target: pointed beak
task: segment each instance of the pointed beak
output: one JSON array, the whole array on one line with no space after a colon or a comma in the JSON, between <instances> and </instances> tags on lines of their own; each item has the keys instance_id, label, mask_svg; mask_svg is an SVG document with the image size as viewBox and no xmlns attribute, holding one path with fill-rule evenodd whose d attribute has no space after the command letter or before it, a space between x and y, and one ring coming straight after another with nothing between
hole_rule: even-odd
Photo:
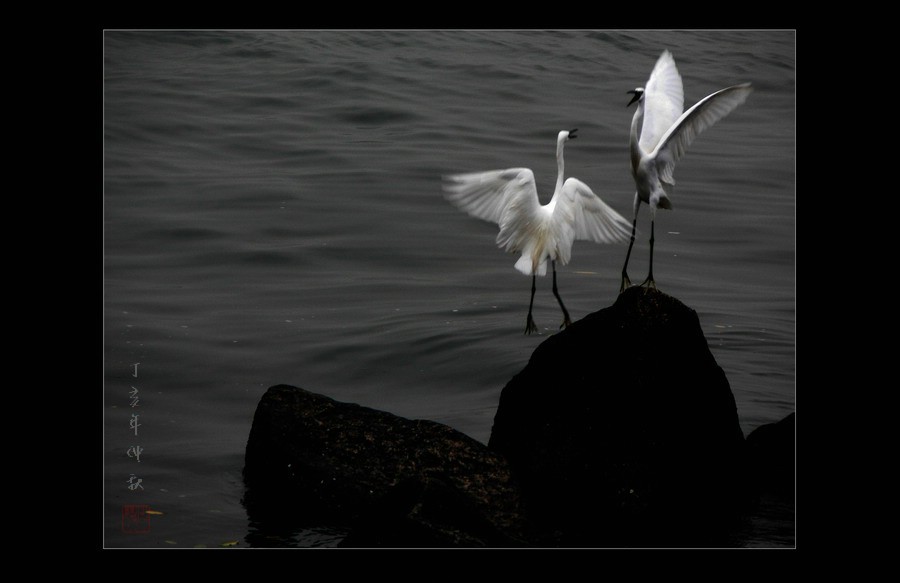
<instances>
[{"instance_id":1,"label":"pointed beak","mask_svg":"<svg viewBox=\"0 0 900 583\"><path fill-rule=\"evenodd\" d=\"M630 90L626 92L634 95L633 96L626 106L627 107L639 100L639 99L641 95L638 91L634 90Z\"/></svg>"},{"instance_id":2,"label":"pointed beak","mask_svg":"<svg viewBox=\"0 0 900 583\"><path fill-rule=\"evenodd\" d=\"M579 137L576 135L577 129L576 127L575 129L569 130L569 136L568 134L569 139L573 139Z\"/></svg>"}]
</instances>

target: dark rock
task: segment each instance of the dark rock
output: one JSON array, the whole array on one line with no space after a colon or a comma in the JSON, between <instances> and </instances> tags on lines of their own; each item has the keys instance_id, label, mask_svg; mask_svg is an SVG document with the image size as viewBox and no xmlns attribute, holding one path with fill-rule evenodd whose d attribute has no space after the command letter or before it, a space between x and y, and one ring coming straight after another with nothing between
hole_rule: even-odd
<instances>
[{"instance_id":1,"label":"dark rock","mask_svg":"<svg viewBox=\"0 0 900 583\"><path fill-rule=\"evenodd\" d=\"M406 480L393 487L360 519L346 538L340 543L341 547L500 547L522 546L525 542L500 531L475 504L471 497L439 478L426 477Z\"/></svg>"},{"instance_id":2,"label":"dark rock","mask_svg":"<svg viewBox=\"0 0 900 583\"><path fill-rule=\"evenodd\" d=\"M745 526L738 534L739 545L754 547L796 547L795 476L795 412L777 422L760 426L748 435L746 440L747 456L747 478L752 490L754 503L751 511L747 514Z\"/></svg>"},{"instance_id":3,"label":"dark rock","mask_svg":"<svg viewBox=\"0 0 900 583\"><path fill-rule=\"evenodd\" d=\"M696 313L676 299L657 291L632 288L621 294L614 305L590 315L540 344L526 367L504 387L488 447L442 424L406 419L284 385L273 387L260 400L246 448L245 502L257 546L296 541L300 524L302 541L340 538L345 547L476 547L549 546L656 547L756 545L761 527L792 543L793 498L755 506L756 514L746 518L754 482L766 490L793 491L793 417L757 430L745 443L728 381L709 350Z\"/></svg>"},{"instance_id":4,"label":"dark rock","mask_svg":"<svg viewBox=\"0 0 900 583\"><path fill-rule=\"evenodd\" d=\"M745 445L729 383L709 350L696 313L676 299L661 292L634 287L621 294L614 305L594 313L547 339L535 350L528 365L503 388L488 447L506 456L522 489L523 506L545 535L544 544L571 546L717 546L745 501L743 470Z\"/></svg>"},{"instance_id":5,"label":"dark rock","mask_svg":"<svg viewBox=\"0 0 900 583\"><path fill-rule=\"evenodd\" d=\"M291 386L281 385L269 388L258 405L247 444L244 473L246 488L244 502L252 521L280 523L301 520L304 524L345 525L352 531L344 543L348 546L513 546L520 544L526 531L519 507L519 497L506 461L480 443L451 428L431 421L405 419L391 414L332 399Z\"/></svg>"},{"instance_id":6,"label":"dark rock","mask_svg":"<svg viewBox=\"0 0 900 583\"><path fill-rule=\"evenodd\" d=\"M795 486L795 413L791 413L783 419L775 423L760 426L748 435L746 442L750 469L757 491L762 494L773 494L788 498L793 498Z\"/></svg>"}]
</instances>

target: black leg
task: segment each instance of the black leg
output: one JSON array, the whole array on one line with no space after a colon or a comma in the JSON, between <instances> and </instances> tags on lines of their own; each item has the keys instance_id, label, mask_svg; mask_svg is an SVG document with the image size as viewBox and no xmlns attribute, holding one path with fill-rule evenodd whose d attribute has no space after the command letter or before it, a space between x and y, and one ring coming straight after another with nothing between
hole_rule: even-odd
<instances>
[{"instance_id":1,"label":"black leg","mask_svg":"<svg viewBox=\"0 0 900 583\"><path fill-rule=\"evenodd\" d=\"M531 294L531 299L528 312L525 333L527 335L537 331L537 328L534 322L532 314L533 302L535 294L536 288L536 275L533 275Z\"/></svg>"},{"instance_id":2,"label":"black leg","mask_svg":"<svg viewBox=\"0 0 900 583\"><path fill-rule=\"evenodd\" d=\"M557 283L557 276L555 266L555 260L552 260L551 263L553 270L553 292L563 312L564 320L560 327L561 328L568 327L571 323L568 311L565 307L561 298L558 292Z\"/></svg>"},{"instance_id":3,"label":"black leg","mask_svg":"<svg viewBox=\"0 0 900 583\"><path fill-rule=\"evenodd\" d=\"M622 277L620 289L620 294L626 289L631 286L631 282L627 274L627 268L635 239L637 217L635 216L633 223L633 227L629 246L622 272Z\"/></svg>"},{"instance_id":4,"label":"black leg","mask_svg":"<svg viewBox=\"0 0 900 583\"><path fill-rule=\"evenodd\" d=\"M631 237L625 263L622 270L622 277L620 289L620 294L632 285L627 273L627 268L635 239L636 233L636 225L638 216L638 212L641 201L637 192L635 196L633 207L634 214Z\"/></svg>"},{"instance_id":5,"label":"black leg","mask_svg":"<svg viewBox=\"0 0 900 583\"><path fill-rule=\"evenodd\" d=\"M655 283L653 276L653 264L654 236L654 232L655 220L651 220L650 254L650 261L649 272L647 278L641 285L642 287L646 287L649 289L657 289Z\"/></svg>"}]
</instances>

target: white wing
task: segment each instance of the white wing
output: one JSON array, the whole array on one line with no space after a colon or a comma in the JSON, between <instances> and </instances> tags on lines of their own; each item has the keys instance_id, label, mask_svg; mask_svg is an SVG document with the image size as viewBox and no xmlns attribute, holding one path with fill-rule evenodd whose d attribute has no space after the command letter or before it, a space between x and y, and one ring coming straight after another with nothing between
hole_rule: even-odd
<instances>
[{"instance_id":1,"label":"white wing","mask_svg":"<svg viewBox=\"0 0 900 583\"><path fill-rule=\"evenodd\" d=\"M511 198L522 194L533 195L535 203L539 201L532 171L526 168L511 168L507 169L445 176L443 189L445 198L460 209L472 216L499 224Z\"/></svg>"},{"instance_id":2,"label":"white wing","mask_svg":"<svg viewBox=\"0 0 900 583\"><path fill-rule=\"evenodd\" d=\"M588 240L600 243L615 243L627 241L631 233L631 223L609 206L583 182L574 178L570 178L565 181L554 211L552 223L556 232L559 258L563 265L569 261L573 240Z\"/></svg>"},{"instance_id":3,"label":"white wing","mask_svg":"<svg viewBox=\"0 0 900 583\"><path fill-rule=\"evenodd\" d=\"M499 219L500 231L497 236L496 241L499 246L509 252L516 252L531 249L540 244L540 236L541 228L544 223L533 174L531 170L522 168L515 179L511 180L506 187L506 204Z\"/></svg>"},{"instance_id":4,"label":"white wing","mask_svg":"<svg viewBox=\"0 0 900 583\"><path fill-rule=\"evenodd\" d=\"M643 121L639 144L644 153L650 153L655 149L660 140L682 114L684 101L682 80L671 54L666 49L657 61L645 87L643 96L644 108Z\"/></svg>"},{"instance_id":5,"label":"white wing","mask_svg":"<svg viewBox=\"0 0 900 583\"><path fill-rule=\"evenodd\" d=\"M650 155L655 158L660 178L664 184L675 185L673 176L676 163L683 157L688 147L698 135L745 102L752 90L750 82L722 89L707 96L681 115L659 142Z\"/></svg>"}]
</instances>

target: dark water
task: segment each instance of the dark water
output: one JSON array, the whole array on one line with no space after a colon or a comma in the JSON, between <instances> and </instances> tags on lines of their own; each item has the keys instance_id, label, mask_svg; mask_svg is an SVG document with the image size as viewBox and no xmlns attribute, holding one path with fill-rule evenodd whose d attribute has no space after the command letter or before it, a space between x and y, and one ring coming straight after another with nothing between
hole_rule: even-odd
<instances>
[{"instance_id":1,"label":"dark water","mask_svg":"<svg viewBox=\"0 0 900 583\"><path fill-rule=\"evenodd\" d=\"M777 421L795 409L795 35L791 32L410 31L108 32L104 33L105 546L178 547L267 544L241 506L243 451L256 405L267 387L283 382L404 416L437 420L486 443L501 389L562 320L547 278L539 281L534 311L541 335L522 336L531 282L513 269L516 258L495 247L496 226L467 217L442 199L440 175L523 165L534 170L545 203L555 183L555 136L560 129L579 128L579 138L566 146L566 173L584 180L613 207L629 219L634 189L628 169L629 89L643 84L662 48L671 49L684 80L686 106L727 85L751 80L756 88L747 103L698 138L678 167L673 211L659 211L654 272L659 288L696 309L713 353L730 381L745 435L761 424ZM574 320L614 302L626 247L576 242L571 263L560 269L560 289ZM157 511L146 534L123 533L123 504L148 504ZM629 273L640 282L647 270L649 223L644 206ZM341 533L304 532L272 540L274 544L334 546ZM792 532L762 527L741 545L792 546ZM136 444L143 448L139 463L126 452ZM132 413L138 414L138 436L128 427ZM129 490L131 473L144 489Z\"/></svg>"}]
</instances>

